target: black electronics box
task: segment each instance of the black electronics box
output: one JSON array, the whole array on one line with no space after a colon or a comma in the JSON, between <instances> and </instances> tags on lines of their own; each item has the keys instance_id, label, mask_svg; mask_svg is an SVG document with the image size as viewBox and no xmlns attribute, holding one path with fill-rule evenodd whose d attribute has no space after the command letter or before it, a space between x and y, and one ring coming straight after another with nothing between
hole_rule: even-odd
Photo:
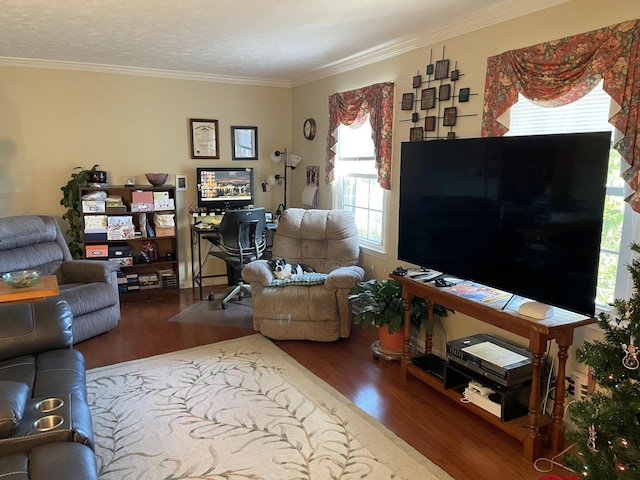
<instances>
[{"instance_id":1,"label":"black electronics box","mask_svg":"<svg viewBox=\"0 0 640 480\"><path fill-rule=\"evenodd\" d=\"M432 354L427 354L414 358L412 361L413 364L440 379L444 380L445 369L447 361L439 356Z\"/></svg>"},{"instance_id":2,"label":"black electronics box","mask_svg":"<svg viewBox=\"0 0 640 480\"><path fill-rule=\"evenodd\" d=\"M450 363L464 367L489 380L506 388L516 388L531 381L532 375L532 355L528 350L487 334L479 334L447 342L447 357Z\"/></svg>"}]
</instances>

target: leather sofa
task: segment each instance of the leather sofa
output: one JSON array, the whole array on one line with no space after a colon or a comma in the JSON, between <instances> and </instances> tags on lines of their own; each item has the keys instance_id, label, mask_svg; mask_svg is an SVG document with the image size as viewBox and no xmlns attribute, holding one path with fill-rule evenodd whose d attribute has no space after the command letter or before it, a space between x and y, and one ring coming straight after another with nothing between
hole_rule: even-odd
<instances>
[{"instance_id":1,"label":"leather sofa","mask_svg":"<svg viewBox=\"0 0 640 480\"><path fill-rule=\"evenodd\" d=\"M85 363L82 354L73 348L72 325L73 317L69 303L59 300L45 300L32 303L9 303L0 305L0 412L0 478L8 477L40 480L52 478L77 479L97 479L92 422L87 399Z\"/></svg>"},{"instance_id":2,"label":"leather sofa","mask_svg":"<svg viewBox=\"0 0 640 480\"><path fill-rule=\"evenodd\" d=\"M51 216L24 215L0 218L0 273L19 270L34 269L39 270L44 275L56 275L60 290L58 298L68 302L74 315L73 328L73 340L77 343L105 332L117 326L120 318L120 307L116 273L119 267L112 262L99 260L77 260L73 259L57 221Z\"/></svg>"}]
</instances>

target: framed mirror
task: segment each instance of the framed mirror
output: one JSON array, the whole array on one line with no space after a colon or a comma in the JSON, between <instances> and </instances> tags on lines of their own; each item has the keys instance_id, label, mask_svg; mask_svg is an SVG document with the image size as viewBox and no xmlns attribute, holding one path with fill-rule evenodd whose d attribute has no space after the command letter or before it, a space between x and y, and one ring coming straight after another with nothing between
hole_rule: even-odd
<instances>
[{"instance_id":1,"label":"framed mirror","mask_svg":"<svg viewBox=\"0 0 640 480\"><path fill-rule=\"evenodd\" d=\"M257 127L239 126L231 126L232 152L232 160L258 160L257 145Z\"/></svg>"}]
</instances>

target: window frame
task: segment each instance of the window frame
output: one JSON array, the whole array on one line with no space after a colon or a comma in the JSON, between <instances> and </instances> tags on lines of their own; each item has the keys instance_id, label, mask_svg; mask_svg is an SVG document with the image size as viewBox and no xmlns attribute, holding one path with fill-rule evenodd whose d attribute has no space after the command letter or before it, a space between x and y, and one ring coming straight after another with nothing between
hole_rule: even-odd
<instances>
[{"instance_id":1,"label":"window frame","mask_svg":"<svg viewBox=\"0 0 640 480\"><path fill-rule=\"evenodd\" d=\"M348 209L343 205L344 193L345 179L353 179L354 183L359 179L367 179L371 183L375 183L381 191L382 197L381 208L379 212L381 216L380 239L380 243L375 242L363 237L359 238L360 247L369 250L386 255L386 250L388 241L387 234L387 214L389 198L389 194L388 190L384 189L379 185L378 176L375 165L375 155L340 157L340 143L345 140L341 134L341 128L351 128L341 123L336 132L335 180L332 185L332 202L334 208L352 211L357 218L355 208L363 208L351 204ZM357 172L349 171L345 173L341 167L340 163L347 161L355 162L364 161L371 162L372 166L371 173ZM370 131L372 129L368 117L361 127L368 123ZM363 210L378 212L377 209L368 208ZM371 198L370 194L367 198Z\"/></svg>"}]
</instances>

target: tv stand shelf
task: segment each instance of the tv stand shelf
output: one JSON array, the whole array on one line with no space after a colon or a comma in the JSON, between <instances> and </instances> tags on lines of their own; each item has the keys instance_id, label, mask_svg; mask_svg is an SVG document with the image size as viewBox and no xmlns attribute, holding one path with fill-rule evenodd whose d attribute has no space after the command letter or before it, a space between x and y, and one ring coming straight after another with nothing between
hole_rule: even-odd
<instances>
[{"instance_id":1,"label":"tv stand shelf","mask_svg":"<svg viewBox=\"0 0 640 480\"><path fill-rule=\"evenodd\" d=\"M527 422L527 416L520 417L507 422L502 422L500 418L472 403L462 403L463 395L454 388L444 388L443 380L432 374L410 363L407 367L407 372L442 394L456 402L461 406L469 410L513 437L522 443L524 442L529 430ZM539 424L541 432L544 434L548 433L548 427L551 421L549 418L543 416Z\"/></svg>"},{"instance_id":2,"label":"tv stand shelf","mask_svg":"<svg viewBox=\"0 0 640 480\"><path fill-rule=\"evenodd\" d=\"M564 381L568 350L572 343L574 330L579 327L595 323L595 318L587 317L556 308L554 316L540 320L524 316L515 311L503 308L508 299L487 303L471 300L451 291L405 277L391 274L390 277L402 283L402 293L406 307L405 335L406 341L401 362L401 375L406 382L410 375L423 382L499 428L519 441L523 444L523 457L532 462L541 456L543 437L547 437L548 448L553 452L559 452L564 446L565 429L563 423L565 386ZM409 341L410 337L409 304L414 297L421 297L428 301L429 317L433 318L433 304L441 305L527 339L529 343L529 349L533 356L533 369L528 411L527 415L508 422L501 422L500 419L473 404L464 404L460 402L461 395L454 389L445 389L442 380L412 363ZM558 367L553 415L550 420L541 413L539 405L541 396L540 383L543 358L550 340L555 340L558 347ZM427 336L427 354L431 354L431 336Z\"/></svg>"}]
</instances>

